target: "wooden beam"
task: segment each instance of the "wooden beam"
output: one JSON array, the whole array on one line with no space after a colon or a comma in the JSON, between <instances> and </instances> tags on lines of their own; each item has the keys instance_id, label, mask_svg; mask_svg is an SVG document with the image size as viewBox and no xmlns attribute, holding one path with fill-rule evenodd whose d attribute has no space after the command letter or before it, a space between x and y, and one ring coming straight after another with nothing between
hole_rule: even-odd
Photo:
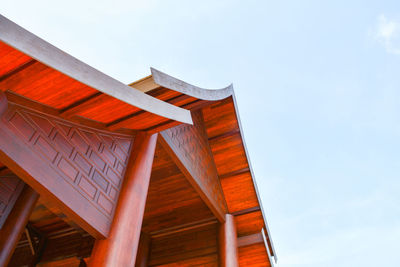
<instances>
[{"instance_id":1,"label":"wooden beam","mask_svg":"<svg viewBox=\"0 0 400 267\"><path fill-rule=\"evenodd\" d=\"M66 118L70 118L76 114L88 109L92 107L94 107L100 104L104 101L105 98L109 98L109 96L101 93L102 92L98 92L78 101L63 109L59 111L61 115Z\"/></svg>"},{"instance_id":2,"label":"wooden beam","mask_svg":"<svg viewBox=\"0 0 400 267\"><path fill-rule=\"evenodd\" d=\"M259 206L255 206L257 207L254 207L238 211L232 213L232 215L237 216L243 215L254 212L259 211L261 210Z\"/></svg>"},{"instance_id":3,"label":"wooden beam","mask_svg":"<svg viewBox=\"0 0 400 267\"><path fill-rule=\"evenodd\" d=\"M148 128L144 130L145 132L152 133L157 133L162 131L176 126L181 124L182 123L175 121L169 120L167 121L154 126Z\"/></svg>"},{"instance_id":4,"label":"wooden beam","mask_svg":"<svg viewBox=\"0 0 400 267\"><path fill-rule=\"evenodd\" d=\"M262 243L264 243L264 239L262 233L260 232L261 233L250 234L252 235L243 236L238 238L238 248L251 245Z\"/></svg>"},{"instance_id":5,"label":"wooden beam","mask_svg":"<svg viewBox=\"0 0 400 267\"><path fill-rule=\"evenodd\" d=\"M240 133L240 131L237 127L236 129L232 130L216 136L209 138L209 141L212 141L220 139L234 135Z\"/></svg>"},{"instance_id":6,"label":"wooden beam","mask_svg":"<svg viewBox=\"0 0 400 267\"><path fill-rule=\"evenodd\" d=\"M151 91L160 87L159 85L155 83L151 75L148 76L143 78L137 81L130 83L129 86L130 86L145 93Z\"/></svg>"},{"instance_id":7,"label":"wooden beam","mask_svg":"<svg viewBox=\"0 0 400 267\"><path fill-rule=\"evenodd\" d=\"M39 194L34 191L33 189L26 185L25 186L7 219L4 225L0 230L0 266L7 266L7 265L20 238L23 232L28 221L29 217L32 212L36 202L39 198Z\"/></svg>"},{"instance_id":8,"label":"wooden beam","mask_svg":"<svg viewBox=\"0 0 400 267\"><path fill-rule=\"evenodd\" d=\"M235 225L234 216L229 214L225 214L225 223L221 223L219 231L219 235L220 267L239 267L238 252L237 234Z\"/></svg>"},{"instance_id":9,"label":"wooden beam","mask_svg":"<svg viewBox=\"0 0 400 267\"><path fill-rule=\"evenodd\" d=\"M120 82L80 61L31 33L4 17L0 15L0 41L1 41L57 71L105 94L109 95L126 103L162 117L191 124L192 120L189 111L164 102Z\"/></svg>"},{"instance_id":10,"label":"wooden beam","mask_svg":"<svg viewBox=\"0 0 400 267\"><path fill-rule=\"evenodd\" d=\"M127 115L114 121L107 124L107 128L112 131L117 130L123 128L127 128L131 125L135 123L135 121L141 120L141 116L148 116L148 114L142 110L141 111L135 112ZM167 102L174 105L179 106L187 104L188 101L192 101L192 97L184 95L179 95L166 100L166 102ZM155 95L154 96L158 93L155 91L151 92L148 93ZM179 123L181 122L170 120L169 121L177 122ZM151 128L159 127L156 125ZM163 124L165 123L161 123L161 125Z\"/></svg>"},{"instance_id":11,"label":"wooden beam","mask_svg":"<svg viewBox=\"0 0 400 267\"><path fill-rule=\"evenodd\" d=\"M227 178L237 175L242 174L248 172L250 172L250 170L247 166L246 168L244 168L231 172L221 175L220 174L220 178L221 180Z\"/></svg>"},{"instance_id":12,"label":"wooden beam","mask_svg":"<svg viewBox=\"0 0 400 267\"><path fill-rule=\"evenodd\" d=\"M221 185L219 180L217 171L207 139L201 112L193 112L193 117L194 125L180 125L162 132L160 140L164 148L203 200L220 222L224 222L225 218L224 214L228 212Z\"/></svg>"},{"instance_id":13,"label":"wooden beam","mask_svg":"<svg viewBox=\"0 0 400 267\"><path fill-rule=\"evenodd\" d=\"M95 267L110 266L134 266L138 248L143 218L151 171L157 140L157 134L152 135L148 135L141 133L136 136L130 157L124 181L119 198L109 236L107 239L96 241L90 261L89 266Z\"/></svg>"},{"instance_id":14,"label":"wooden beam","mask_svg":"<svg viewBox=\"0 0 400 267\"><path fill-rule=\"evenodd\" d=\"M199 228L206 226L211 225L218 223L218 221L214 218L208 218L210 219L206 219L189 223L172 227L163 229L158 231L150 232L150 236L153 238L158 238L167 236L182 232Z\"/></svg>"},{"instance_id":15,"label":"wooden beam","mask_svg":"<svg viewBox=\"0 0 400 267\"><path fill-rule=\"evenodd\" d=\"M36 60L32 59L27 62L10 71L6 73L0 77L0 82L8 78L9 78L19 72L27 68L37 62ZM7 90L7 88L4 88L4 90Z\"/></svg>"}]
</instances>

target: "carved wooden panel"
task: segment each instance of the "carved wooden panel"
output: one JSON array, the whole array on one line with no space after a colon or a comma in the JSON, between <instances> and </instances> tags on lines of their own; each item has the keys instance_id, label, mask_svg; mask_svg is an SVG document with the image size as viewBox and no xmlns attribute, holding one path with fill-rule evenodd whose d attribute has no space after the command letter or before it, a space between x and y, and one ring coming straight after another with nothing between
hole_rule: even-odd
<instances>
[{"instance_id":1,"label":"carved wooden panel","mask_svg":"<svg viewBox=\"0 0 400 267\"><path fill-rule=\"evenodd\" d=\"M24 186L24 182L13 174L9 173L10 174L6 174L0 175L0 230L3 225L14 205Z\"/></svg>"},{"instance_id":2,"label":"carved wooden panel","mask_svg":"<svg viewBox=\"0 0 400 267\"><path fill-rule=\"evenodd\" d=\"M17 158L13 160L34 179L26 178L33 188L41 193L42 186L58 200L75 214L89 224L89 228L93 227L95 231L88 230L96 235L107 236L122 182L132 142L132 137L98 130L85 127L54 117L34 112L16 105L11 104L1 123L1 127L13 135L12 141L17 143L29 151L30 158ZM16 153L11 146L9 153ZM40 172L40 168L45 168L46 173ZM36 182L42 184L37 187ZM0 143L2 138L0 133Z\"/></svg>"},{"instance_id":3,"label":"carved wooden panel","mask_svg":"<svg viewBox=\"0 0 400 267\"><path fill-rule=\"evenodd\" d=\"M203 124L202 114L199 111L193 114L194 126L183 124L162 132L161 135L164 140L163 144L166 149L172 156L176 163L187 177L197 191L219 220L222 222L227 209L221 186L211 151L208 142Z\"/></svg>"}]
</instances>

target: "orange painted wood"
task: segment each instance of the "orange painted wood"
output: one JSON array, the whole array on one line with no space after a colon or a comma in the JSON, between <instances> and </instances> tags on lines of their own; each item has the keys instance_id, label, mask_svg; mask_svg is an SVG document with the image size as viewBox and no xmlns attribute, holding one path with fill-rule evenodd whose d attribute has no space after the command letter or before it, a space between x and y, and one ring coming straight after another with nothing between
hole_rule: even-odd
<instances>
[{"instance_id":1,"label":"orange painted wood","mask_svg":"<svg viewBox=\"0 0 400 267\"><path fill-rule=\"evenodd\" d=\"M229 212L233 213L250 208L254 207L259 205L257 197L250 172L246 170L246 172L234 175L227 177L221 179L221 182L227 204Z\"/></svg>"},{"instance_id":2,"label":"orange painted wood","mask_svg":"<svg viewBox=\"0 0 400 267\"><path fill-rule=\"evenodd\" d=\"M225 133L234 131L239 129L237 118L235 112L235 108L231 97L229 98L210 105L202 110L203 114L208 137L210 138L214 138L221 135L225 134Z\"/></svg>"},{"instance_id":3,"label":"orange painted wood","mask_svg":"<svg viewBox=\"0 0 400 267\"><path fill-rule=\"evenodd\" d=\"M30 61L31 59L30 57L16 50L10 46L2 42L0 42L0 80L2 79L1 77L6 76L6 75L11 73L20 66Z\"/></svg>"},{"instance_id":4,"label":"orange painted wood","mask_svg":"<svg viewBox=\"0 0 400 267\"><path fill-rule=\"evenodd\" d=\"M238 246L239 248L242 247L257 244L264 243L264 241L262 233L256 233L247 236L243 236L239 238L238 239Z\"/></svg>"},{"instance_id":5,"label":"orange painted wood","mask_svg":"<svg viewBox=\"0 0 400 267\"><path fill-rule=\"evenodd\" d=\"M167 264L157 265L157 267L217 267L219 266L218 259L218 255L215 253L204 256L202 256L188 259L180 261Z\"/></svg>"},{"instance_id":6,"label":"orange painted wood","mask_svg":"<svg viewBox=\"0 0 400 267\"><path fill-rule=\"evenodd\" d=\"M99 237L107 236L112 219L127 162L132 140L131 136L121 135L80 126L54 117L31 111L10 103L8 110L0 117L0 160L9 168L51 203L66 215L94 236ZM3 94L3 110L7 107L6 99Z\"/></svg>"},{"instance_id":7,"label":"orange painted wood","mask_svg":"<svg viewBox=\"0 0 400 267\"><path fill-rule=\"evenodd\" d=\"M264 222L261 211L257 210L252 212L237 216L235 216L235 220L236 224L238 237L245 236L256 233L260 232L264 226Z\"/></svg>"},{"instance_id":8,"label":"orange painted wood","mask_svg":"<svg viewBox=\"0 0 400 267\"><path fill-rule=\"evenodd\" d=\"M0 175L0 230L8 215L11 211L18 197L24 186L24 183L20 179L10 172L6 173Z\"/></svg>"},{"instance_id":9,"label":"orange painted wood","mask_svg":"<svg viewBox=\"0 0 400 267\"><path fill-rule=\"evenodd\" d=\"M239 263L240 267L269 267L271 266L265 246L263 243L259 243L257 244L256 244L239 248Z\"/></svg>"},{"instance_id":10,"label":"orange painted wood","mask_svg":"<svg viewBox=\"0 0 400 267\"><path fill-rule=\"evenodd\" d=\"M203 124L202 116L200 112L194 112L193 117L194 125L180 125L162 132L160 141L162 141L163 146L173 159L182 172L217 218L222 222L225 220L224 215L227 210L226 205L218 175L211 152L208 142Z\"/></svg>"},{"instance_id":11,"label":"orange painted wood","mask_svg":"<svg viewBox=\"0 0 400 267\"><path fill-rule=\"evenodd\" d=\"M35 63L0 82L0 87L9 90L46 105L52 106L59 109L65 108L75 102L97 92L98 91L81 83L63 74L58 71L47 66L39 62L35 62Z\"/></svg>"},{"instance_id":12,"label":"orange painted wood","mask_svg":"<svg viewBox=\"0 0 400 267\"><path fill-rule=\"evenodd\" d=\"M151 239L149 235L143 232L142 232L140 236L139 245L136 260L135 267L146 267L148 266L151 242Z\"/></svg>"},{"instance_id":13,"label":"orange painted wood","mask_svg":"<svg viewBox=\"0 0 400 267\"><path fill-rule=\"evenodd\" d=\"M221 223L219 230L219 241L220 263L220 267L239 267L238 254L238 246L236 228L234 218L231 214L226 214L225 219L225 223Z\"/></svg>"},{"instance_id":14,"label":"orange painted wood","mask_svg":"<svg viewBox=\"0 0 400 267\"><path fill-rule=\"evenodd\" d=\"M149 135L143 133L136 135L129 161L114 218L108 238L103 240L97 240L90 261L89 266L97 267L106 266L134 266L139 242L143 217L151 172L155 149L157 141L157 134Z\"/></svg>"},{"instance_id":15,"label":"orange painted wood","mask_svg":"<svg viewBox=\"0 0 400 267\"><path fill-rule=\"evenodd\" d=\"M249 166L247 160L240 133L235 134L222 137L224 138L210 140L210 147L211 147L215 162L219 175L222 176L228 173L250 167Z\"/></svg>"},{"instance_id":16,"label":"orange painted wood","mask_svg":"<svg viewBox=\"0 0 400 267\"><path fill-rule=\"evenodd\" d=\"M6 266L10 259L19 239L20 239L28 220L31 213L39 196L33 189L26 185L21 193L12 210L0 231L0 266Z\"/></svg>"},{"instance_id":17,"label":"orange painted wood","mask_svg":"<svg viewBox=\"0 0 400 267\"><path fill-rule=\"evenodd\" d=\"M166 229L179 228L179 226L191 224L193 222L211 218L214 218L213 214L200 197L176 165L160 143L158 142L156 149L155 157L151 176L149 189L142 228L142 231L152 234L155 232L161 232Z\"/></svg>"},{"instance_id":18,"label":"orange painted wood","mask_svg":"<svg viewBox=\"0 0 400 267\"><path fill-rule=\"evenodd\" d=\"M186 265L182 264L182 266L194 266L207 256L206 262L211 262L215 264L214 266L218 264L218 243L217 224L205 226L197 229L192 229L187 231L152 239L150 259L149 266L181 266L177 263L183 263L186 262ZM188 265L189 262L194 265ZM211 256L211 261L209 257L209 256ZM199 266L203 266L200 263Z\"/></svg>"}]
</instances>

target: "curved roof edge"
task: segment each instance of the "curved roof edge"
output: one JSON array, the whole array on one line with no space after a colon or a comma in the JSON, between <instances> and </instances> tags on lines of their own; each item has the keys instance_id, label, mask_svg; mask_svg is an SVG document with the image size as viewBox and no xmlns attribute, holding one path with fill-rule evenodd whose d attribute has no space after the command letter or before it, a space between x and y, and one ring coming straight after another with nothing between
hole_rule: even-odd
<instances>
[{"instance_id":1,"label":"curved roof edge","mask_svg":"<svg viewBox=\"0 0 400 267\"><path fill-rule=\"evenodd\" d=\"M159 85L167 88L187 95L193 97L203 100L214 101L221 100L233 95L233 85L231 84L225 88L219 89L206 89L195 86L173 77L158 70L151 68L151 72L155 83Z\"/></svg>"},{"instance_id":2,"label":"curved roof edge","mask_svg":"<svg viewBox=\"0 0 400 267\"><path fill-rule=\"evenodd\" d=\"M192 124L192 119L190 111L178 107L145 94L134 88L128 86L88 65L59 49L28 31L1 15L0 16L0 40L46 65L86 85L124 102L144 110L166 118L185 123Z\"/></svg>"},{"instance_id":3,"label":"curved roof edge","mask_svg":"<svg viewBox=\"0 0 400 267\"><path fill-rule=\"evenodd\" d=\"M152 77L155 83L163 87L197 98L204 100L215 101L221 100L231 96L233 101L236 116L239 128L240 135L244 149L254 187L260 207L264 222L266 235L268 236L268 242L272 250L271 252L267 247L267 253L271 253L276 264L278 259L275 249L272 239L271 234L266 217L265 211L263 207L262 202L250 159L244 136L235 95L234 92L233 85L232 84L227 87L220 89L206 89L195 86L173 77L167 74L153 68L151 68ZM272 261L271 263L272 267L273 265Z\"/></svg>"}]
</instances>

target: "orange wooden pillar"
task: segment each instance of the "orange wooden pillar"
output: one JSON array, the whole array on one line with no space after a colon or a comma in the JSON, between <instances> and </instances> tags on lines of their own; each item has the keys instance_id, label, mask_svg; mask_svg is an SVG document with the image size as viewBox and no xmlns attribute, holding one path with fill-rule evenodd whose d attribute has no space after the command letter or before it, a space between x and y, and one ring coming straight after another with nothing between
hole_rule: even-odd
<instances>
[{"instance_id":1,"label":"orange wooden pillar","mask_svg":"<svg viewBox=\"0 0 400 267\"><path fill-rule=\"evenodd\" d=\"M135 138L134 143L127 168L123 185L120 194L113 221L108 238L103 240L97 240L95 244L89 264L89 266L96 267L127 266L135 266L136 257L141 231L143 217L148 190L152 166L157 140L157 134L149 135L140 132Z\"/></svg>"},{"instance_id":2,"label":"orange wooden pillar","mask_svg":"<svg viewBox=\"0 0 400 267\"><path fill-rule=\"evenodd\" d=\"M7 266L10 259L18 242L19 241L34 207L36 202L40 195L27 185L25 185L12 210L8 216L3 226L0 230L0 266Z\"/></svg>"},{"instance_id":3,"label":"orange wooden pillar","mask_svg":"<svg viewBox=\"0 0 400 267\"><path fill-rule=\"evenodd\" d=\"M219 234L219 240L220 262L221 267L239 267L238 256L237 235L235 223L233 215L227 214L225 216L225 223L220 225Z\"/></svg>"}]
</instances>

